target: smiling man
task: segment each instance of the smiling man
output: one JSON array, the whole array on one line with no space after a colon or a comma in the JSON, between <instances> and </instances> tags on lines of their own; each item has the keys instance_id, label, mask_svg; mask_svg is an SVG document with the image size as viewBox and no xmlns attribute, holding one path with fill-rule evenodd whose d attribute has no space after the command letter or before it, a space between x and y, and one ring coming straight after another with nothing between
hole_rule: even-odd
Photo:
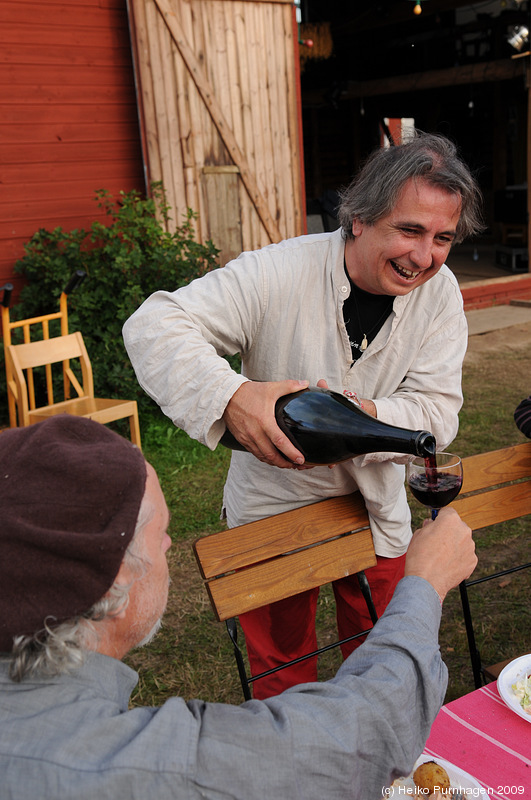
<instances>
[{"instance_id":1,"label":"smiling man","mask_svg":"<svg viewBox=\"0 0 531 800\"><path fill-rule=\"evenodd\" d=\"M404 487L404 458L390 453L371 454L335 466L306 469L301 455L278 428L273 412L278 397L315 383L358 396L367 412L389 424L433 431L440 449L445 449L456 435L461 404L461 367L467 344L467 327L458 282L444 263L452 245L481 230L479 187L447 138L418 132L409 142L372 153L356 179L341 194L338 231L294 238L242 256L174 293L159 292L150 297L124 326L124 340L140 383L173 422L213 449L227 427L249 452L234 452L224 492L224 512L231 527L320 500L361 490L369 511L378 564L367 573L378 612L382 613L403 573L405 553L411 537L410 515ZM262 671L315 648L316 590L241 616L253 672ZM334 583L339 632L341 639L371 626L355 577ZM315 662L310 659L259 682L254 696L266 697L294 684L315 679ZM240 352L242 373L235 373L223 356ZM346 656L354 646L352 642L343 651Z\"/></svg>"}]
</instances>

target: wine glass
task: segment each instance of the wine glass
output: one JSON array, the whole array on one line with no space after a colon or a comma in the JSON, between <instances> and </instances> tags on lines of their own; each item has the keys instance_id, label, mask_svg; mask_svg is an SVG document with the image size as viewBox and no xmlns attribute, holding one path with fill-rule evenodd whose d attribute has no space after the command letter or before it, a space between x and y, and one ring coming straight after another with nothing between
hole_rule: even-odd
<instances>
[{"instance_id":1,"label":"wine glass","mask_svg":"<svg viewBox=\"0 0 531 800\"><path fill-rule=\"evenodd\" d=\"M413 495L418 501L432 510L432 519L436 518L439 509L451 503L459 493L462 485L463 472L461 459L456 455L449 453L441 452L426 458L416 457L407 464L406 471L407 481Z\"/></svg>"}]
</instances>

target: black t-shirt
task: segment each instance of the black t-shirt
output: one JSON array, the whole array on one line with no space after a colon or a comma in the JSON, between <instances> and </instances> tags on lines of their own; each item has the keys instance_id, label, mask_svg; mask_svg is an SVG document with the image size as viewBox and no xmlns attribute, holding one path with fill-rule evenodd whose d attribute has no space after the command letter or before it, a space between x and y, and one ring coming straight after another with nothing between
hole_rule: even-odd
<instances>
[{"instance_id":1,"label":"black t-shirt","mask_svg":"<svg viewBox=\"0 0 531 800\"><path fill-rule=\"evenodd\" d=\"M352 356L353 361L357 360L366 348L374 339L392 310L394 296L372 294L364 291L357 287L349 276L345 265L345 272L350 284L351 291L343 306L343 315L351 346Z\"/></svg>"}]
</instances>

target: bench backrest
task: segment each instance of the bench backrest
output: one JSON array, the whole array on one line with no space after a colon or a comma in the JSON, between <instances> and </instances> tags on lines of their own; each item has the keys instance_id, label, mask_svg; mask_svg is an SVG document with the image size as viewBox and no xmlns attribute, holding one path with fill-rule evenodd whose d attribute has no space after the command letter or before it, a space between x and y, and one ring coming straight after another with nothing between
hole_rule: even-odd
<instances>
[{"instance_id":1,"label":"bench backrest","mask_svg":"<svg viewBox=\"0 0 531 800\"><path fill-rule=\"evenodd\" d=\"M451 504L472 529L476 530L523 516L531 513L531 441L513 446L480 454L463 459L463 488L457 499ZM468 591L470 587L531 567L531 562L514 564L490 574L464 581L460 585L461 600L475 687L479 688L483 682L495 680L508 661L502 661L490 666L483 665L476 640Z\"/></svg>"},{"instance_id":2,"label":"bench backrest","mask_svg":"<svg viewBox=\"0 0 531 800\"><path fill-rule=\"evenodd\" d=\"M451 505L473 530L495 524L531 513L531 441L512 446L468 457L463 459L463 485L459 496Z\"/></svg>"},{"instance_id":3,"label":"bench backrest","mask_svg":"<svg viewBox=\"0 0 531 800\"><path fill-rule=\"evenodd\" d=\"M362 496L358 491L350 495L328 499L306 506L201 538L194 545L195 554L216 616L221 621L311 588L317 587L375 565L376 560L368 516Z\"/></svg>"}]
</instances>

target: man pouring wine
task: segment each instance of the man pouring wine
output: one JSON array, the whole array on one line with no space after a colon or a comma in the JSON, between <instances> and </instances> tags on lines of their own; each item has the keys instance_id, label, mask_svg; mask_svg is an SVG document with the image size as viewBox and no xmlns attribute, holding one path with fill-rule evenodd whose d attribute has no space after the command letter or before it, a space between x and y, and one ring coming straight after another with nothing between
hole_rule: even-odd
<instances>
[{"instance_id":1,"label":"man pouring wine","mask_svg":"<svg viewBox=\"0 0 531 800\"><path fill-rule=\"evenodd\" d=\"M397 146L375 151L349 186L340 195L338 231L294 238L248 253L173 293L157 292L124 324L124 340L140 383L178 427L213 449L227 429L248 452L233 452L224 492L224 512L230 527L360 489L368 508L378 564L367 572L378 614L383 612L404 569L405 552L411 537L410 514L404 486L404 456L390 451L359 456L334 467L307 468L302 454L278 427L274 412L277 399L313 384L358 398L365 411L390 425L433 432L439 449L445 449L456 435L461 404L461 367L467 344L467 327L459 285L445 262L452 245L481 230L479 188L451 142L443 136L416 132L413 138ZM315 648L317 589L240 616L253 672L261 672ZM339 637L344 638L371 626L355 577L334 582ZM294 684L316 679L316 664L310 659L258 682L254 696L264 698ZM241 353L242 374L235 373L223 355ZM351 642L342 649L345 657L355 645Z\"/></svg>"}]
</instances>

